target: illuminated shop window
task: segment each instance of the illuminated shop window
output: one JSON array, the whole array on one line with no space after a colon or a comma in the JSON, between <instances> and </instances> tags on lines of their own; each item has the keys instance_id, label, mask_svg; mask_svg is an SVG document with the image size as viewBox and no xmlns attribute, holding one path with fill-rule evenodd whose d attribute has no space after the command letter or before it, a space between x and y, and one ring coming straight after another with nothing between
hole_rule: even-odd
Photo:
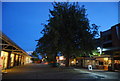
<instances>
[{"instance_id":1,"label":"illuminated shop window","mask_svg":"<svg viewBox=\"0 0 120 81\"><path fill-rule=\"evenodd\" d=\"M14 64L14 56L16 55L12 54L11 53L10 59L11 57L11 66L10 64L11 68Z\"/></svg>"},{"instance_id":2,"label":"illuminated shop window","mask_svg":"<svg viewBox=\"0 0 120 81\"><path fill-rule=\"evenodd\" d=\"M21 60L21 56L19 56L19 63Z\"/></svg>"},{"instance_id":3,"label":"illuminated shop window","mask_svg":"<svg viewBox=\"0 0 120 81\"><path fill-rule=\"evenodd\" d=\"M16 55L16 61L18 61L18 55Z\"/></svg>"},{"instance_id":4,"label":"illuminated shop window","mask_svg":"<svg viewBox=\"0 0 120 81\"><path fill-rule=\"evenodd\" d=\"M7 68L8 55L8 52L1 51L2 64L2 68Z\"/></svg>"}]
</instances>

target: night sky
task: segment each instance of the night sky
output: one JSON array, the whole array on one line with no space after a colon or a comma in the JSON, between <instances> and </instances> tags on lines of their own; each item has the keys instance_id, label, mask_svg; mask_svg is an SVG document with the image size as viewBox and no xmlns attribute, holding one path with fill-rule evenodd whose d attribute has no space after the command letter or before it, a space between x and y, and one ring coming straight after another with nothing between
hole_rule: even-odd
<instances>
[{"instance_id":1,"label":"night sky","mask_svg":"<svg viewBox=\"0 0 120 81\"><path fill-rule=\"evenodd\" d=\"M53 9L51 2L3 2L2 13L2 31L18 45L23 49L26 51L34 51L37 43L35 40L38 40L41 36L42 38L42 34L40 33L43 28L44 27L40 24L43 23L47 23L49 13L49 9ZM82 2L78 3L81 5L85 5L86 10L87 8L88 19L90 20L90 24L95 24L99 26L100 26L99 31L104 31L108 29L112 26L118 23L118 7L117 2L89 2L81 3Z\"/></svg>"}]
</instances>

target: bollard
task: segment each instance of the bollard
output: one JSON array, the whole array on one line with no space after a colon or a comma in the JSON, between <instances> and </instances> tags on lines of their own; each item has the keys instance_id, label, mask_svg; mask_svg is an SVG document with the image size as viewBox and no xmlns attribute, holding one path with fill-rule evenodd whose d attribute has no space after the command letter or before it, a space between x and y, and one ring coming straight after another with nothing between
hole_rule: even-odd
<instances>
[{"instance_id":1,"label":"bollard","mask_svg":"<svg viewBox=\"0 0 120 81\"><path fill-rule=\"evenodd\" d=\"M92 70L92 65L88 65L88 70Z\"/></svg>"}]
</instances>

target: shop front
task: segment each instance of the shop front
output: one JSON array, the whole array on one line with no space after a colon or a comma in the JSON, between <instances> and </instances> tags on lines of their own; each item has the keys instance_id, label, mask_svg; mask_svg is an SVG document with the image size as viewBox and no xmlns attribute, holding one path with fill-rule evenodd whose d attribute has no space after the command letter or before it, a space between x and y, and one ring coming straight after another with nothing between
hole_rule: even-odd
<instances>
[{"instance_id":1,"label":"shop front","mask_svg":"<svg viewBox=\"0 0 120 81\"><path fill-rule=\"evenodd\" d=\"M12 54L11 54L10 58L11 60L10 67L13 67L14 65L14 56L16 55Z\"/></svg>"},{"instance_id":2,"label":"shop front","mask_svg":"<svg viewBox=\"0 0 120 81\"><path fill-rule=\"evenodd\" d=\"M111 60L110 57L99 57L95 59L98 60L98 64L97 68L99 69L108 70L109 65L111 64Z\"/></svg>"},{"instance_id":3,"label":"shop front","mask_svg":"<svg viewBox=\"0 0 120 81\"><path fill-rule=\"evenodd\" d=\"M71 58L69 61L69 65L72 66L76 66L78 62L76 59L77 58Z\"/></svg>"},{"instance_id":4,"label":"shop front","mask_svg":"<svg viewBox=\"0 0 120 81\"><path fill-rule=\"evenodd\" d=\"M29 63L31 56L30 56L21 48L9 38L4 34L2 32L2 36L0 32L0 37L1 35L0 40L2 40L1 44L0 44L2 48L0 48L1 52L0 50L0 60L1 64L0 62L0 68L2 69L6 69L16 66L26 63ZM27 58L26 60L24 59Z\"/></svg>"},{"instance_id":5,"label":"shop front","mask_svg":"<svg viewBox=\"0 0 120 81\"><path fill-rule=\"evenodd\" d=\"M2 61L1 65L3 69L7 68L8 62L8 52L2 51L1 52L1 56L0 56Z\"/></svg>"},{"instance_id":6,"label":"shop front","mask_svg":"<svg viewBox=\"0 0 120 81\"><path fill-rule=\"evenodd\" d=\"M59 62L60 66L65 66L65 62L66 58L63 56L57 56L56 59L58 64Z\"/></svg>"},{"instance_id":7,"label":"shop front","mask_svg":"<svg viewBox=\"0 0 120 81\"><path fill-rule=\"evenodd\" d=\"M116 71L120 71L120 56L115 56L115 58L114 56L112 60L111 58L111 63L109 65L109 70L112 71L110 70L114 71L112 70Z\"/></svg>"},{"instance_id":8,"label":"shop front","mask_svg":"<svg viewBox=\"0 0 120 81\"><path fill-rule=\"evenodd\" d=\"M28 63L30 63L30 58L32 57L26 56L26 60L23 59L21 55L17 54L12 54L14 53L9 54L11 53L5 51L1 51L0 57L1 59L1 69L5 69L9 68L23 64L22 62L25 62L25 64Z\"/></svg>"},{"instance_id":9,"label":"shop front","mask_svg":"<svg viewBox=\"0 0 120 81\"><path fill-rule=\"evenodd\" d=\"M98 64L99 66L99 61L94 58L86 58L84 59L83 60L83 66L84 68L88 68L88 65L92 65L92 68L97 68Z\"/></svg>"}]
</instances>

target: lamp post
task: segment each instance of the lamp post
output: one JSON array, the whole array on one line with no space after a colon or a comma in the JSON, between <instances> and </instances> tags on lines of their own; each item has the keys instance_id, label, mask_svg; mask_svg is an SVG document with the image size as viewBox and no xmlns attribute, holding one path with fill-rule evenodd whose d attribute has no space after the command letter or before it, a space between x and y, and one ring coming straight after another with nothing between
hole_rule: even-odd
<instances>
[{"instance_id":1,"label":"lamp post","mask_svg":"<svg viewBox=\"0 0 120 81\"><path fill-rule=\"evenodd\" d=\"M98 51L98 53L99 51L101 55L102 53L102 48L101 47L97 47Z\"/></svg>"}]
</instances>

